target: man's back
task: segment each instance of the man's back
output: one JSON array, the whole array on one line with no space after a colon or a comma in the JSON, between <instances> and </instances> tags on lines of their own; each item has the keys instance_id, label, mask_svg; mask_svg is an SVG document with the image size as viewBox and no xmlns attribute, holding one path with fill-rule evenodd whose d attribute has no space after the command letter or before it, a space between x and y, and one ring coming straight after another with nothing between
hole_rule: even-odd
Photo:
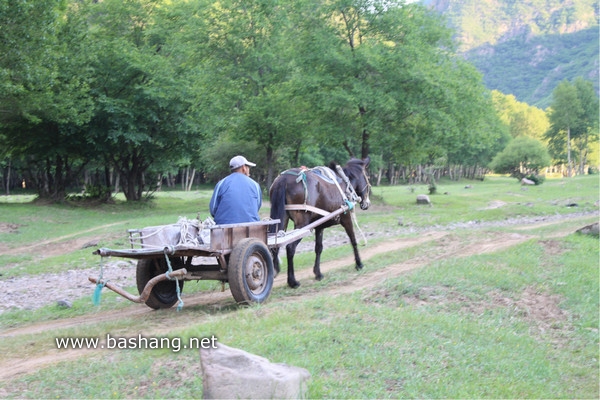
<instances>
[{"instance_id":1,"label":"man's back","mask_svg":"<svg viewBox=\"0 0 600 400\"><path fill-rule=\"evenodd\" d=\"M210 204L210 212L214 219L216 224L231 224L258 221L260 220L258 212L262 204L262 197L260 188L257 182L242 173L233 172L216 184Z\"/></svg>"}]
</instances>

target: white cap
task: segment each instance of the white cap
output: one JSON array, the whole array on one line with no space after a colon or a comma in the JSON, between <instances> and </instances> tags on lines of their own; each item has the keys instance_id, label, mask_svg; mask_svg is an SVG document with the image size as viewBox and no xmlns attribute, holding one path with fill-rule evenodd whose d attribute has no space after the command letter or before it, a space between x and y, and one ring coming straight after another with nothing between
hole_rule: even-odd
<instances>
[{"instance_id":1,"label":"white cap","mask_svg":"<svg viewBox=\"0 0 600 400\"><path fill-rule=\"evenodd\" d=\"M256 166L256 164L248 161L244 156L239 155L234 157L230 160L230 170L234 170L244 165L246 165L252 167Z\"/></svg>"}]
</instances>

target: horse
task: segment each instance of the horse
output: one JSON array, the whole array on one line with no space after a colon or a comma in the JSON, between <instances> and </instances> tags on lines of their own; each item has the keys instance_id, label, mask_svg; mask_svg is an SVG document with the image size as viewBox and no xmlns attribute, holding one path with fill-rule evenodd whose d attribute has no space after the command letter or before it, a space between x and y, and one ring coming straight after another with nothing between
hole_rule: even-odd
<instances>
[{"instance_id":1,"label":"horse","mask_svg":"<svg viewBox=\"0 0 600 400\"><path fill-rule=\"evenodd\" d=\"M363 159L351 158L343 168L333 162L327 167L319 167L311 169L301 168L295 168L284 171L275 179L269 190L271 205L270 217L281 221L280 230L286 230L290 219L294 222L295 229L299 229L340 208L345 205L349 207L347 211L315 227L315 251L316 255L313 270L316 280L321 280L323 276L320 270L320 258L323 248L323 232L325 228L335 225L341 224L349 238L353 248L357 271L363 269L363 264L360 258L353 226L352 214L355 202L359 202L361 210L367 210L370 205L369 195L370 191L370 185L366 170L370 162L370 157ZM293 259L298 245L302 239L301 238L286 245L288 268L287 284L292 288L297 288L301 284L295 279ZM279 247L274 247L272 252L276 274L280 272L279 257ZM275 233L277 226L270 227L270 233Z\"/></svg>"}]
</instances>

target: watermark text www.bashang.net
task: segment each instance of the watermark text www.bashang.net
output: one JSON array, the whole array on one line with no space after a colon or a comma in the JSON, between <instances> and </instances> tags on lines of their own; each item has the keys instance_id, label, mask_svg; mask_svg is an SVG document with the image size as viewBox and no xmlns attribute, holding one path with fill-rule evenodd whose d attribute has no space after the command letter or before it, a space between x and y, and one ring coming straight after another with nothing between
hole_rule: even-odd
<instances>
[{"instance_id":1,"label":"watermark text www.bashang.net","mask_svg":"<svg viewBox=\"0 0 600 400\"><path fill-rule=\"evenodd\" d=\"M102 338L100 337L56 337L55 341L58 349L118 349L126 350L137 349L169 349L173 352L178 352L183 349L205 349L216 348L217 344L217 339L214 335L210 337L191 337L187 339L183 339L178 337L146 337L141 335L126 337L113 336L109 334Z\"/></svg>"}]
</instances>

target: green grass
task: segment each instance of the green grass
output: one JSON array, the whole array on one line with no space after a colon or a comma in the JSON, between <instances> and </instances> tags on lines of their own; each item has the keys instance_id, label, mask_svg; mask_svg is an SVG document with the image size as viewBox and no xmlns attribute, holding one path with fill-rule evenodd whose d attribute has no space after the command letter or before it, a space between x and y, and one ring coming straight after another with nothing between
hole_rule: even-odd
<instances>
[{"instance_id":1,"label":"green grass","mask_svg":"<svg viewBox=\"0 0 600 400\"><path fill-rule=\"evenodd\" d=\"M533 234L540 236L500 252L435 260L435 253L444 250L444 240L373 256L364 271L355 272L352 264L327 274L323 282L303 281L300 289L276 288L266 304L239 308L229 301L219 309L203 306L186 306L178 313L171 309L141 314L131 320L119 318L118 310L135 306L104 290L101 308L92 307L90 299L79 299L71 310L48 306L34 311L0 313L0 326L23 326L38 321L88 316L92 322L99 311L115 310L115 321L101 321L75 328L58 328L32 335L4 336L0 342L0 352L9 359L51 350L55 336L100 336L140 332L185 338L216 336L220 342L281 362L305 368L313 375L309 383L309 398L599 398L599 239L575 234L555 239L551 228L540 226L522 232L503 225L486 227L486 232ZM513 179L493 178L464 189L465 184L439 183L440 195L431 196L433 208L414 205L416 194L403 187L374 188L374 208L357 214L364 232L375 224L392 236L415 237L410 228L419 229L434 225L444 228L455 225L447 240L467 243L483 231L460 224L470 221L502 221L519 216L551 217L559 213L588 213L590 219L597 218L598 176L557 181L547 180L542 186L523 189ZM201 372L197 350L107 350L57 364L0 384L0 393L8 398L201 398ZM175 222L180 215L194 217L197 210L206 210L210 192L160 194L152 205L119 204L92 209L10 203L16 212L46 221L61 215L74 230L63 229L66 236L85 226L78 218L84 218L91 229L126 219L127 224L107 228L107 244L119 242L118 232L130 228ZM354 280L378 270L429 254L423 267L347 295L319 294L336 286L351 286ZM70 255L40 260L35 273L56 271L83 258L79 250ZM325 249L322 262L351 256L350 246ZM311 268L314 255L307 252L296 257L298 270ZM0 269L4 273L16 273L25 264L15 260ZM216 287L197 285L187 283L183 294ZM484 210L495 200L508 203L497 209ZM19 238L10 245L24 245L36 240ZM565 225L574 229L582 223L567 221ZM579 207L565 207L575 201ZM385 239L372 239L370 245Z\"/></svg>"},{"instance_id":2,"label":"green grass","mask_svg":"<svg viewBox=\"0 0 600 400\"><path fill-rule=\"evenodd\" d=\"M482 181L470 182L459 184L445 180L438 184L437 194L430 196L432 207L416 205L416 194L428 194L427 185L380 187L373 187L373 196L375 200L394 207L394 210L387 215L391 222L397 224L400 218L405 225L423 226L473 221L488 221L526 216L537 216L583 212L597 209L595 203L598 199L600 190L598 175L568 180L547 179L542 185L522 187L515 179L504 177L489 177ZM491 208L498 202L506 203L501 207ZM578 207L566 207L575 202ZM380 223L379 219L374 222Z\"/></svg>"}]
</instances>

